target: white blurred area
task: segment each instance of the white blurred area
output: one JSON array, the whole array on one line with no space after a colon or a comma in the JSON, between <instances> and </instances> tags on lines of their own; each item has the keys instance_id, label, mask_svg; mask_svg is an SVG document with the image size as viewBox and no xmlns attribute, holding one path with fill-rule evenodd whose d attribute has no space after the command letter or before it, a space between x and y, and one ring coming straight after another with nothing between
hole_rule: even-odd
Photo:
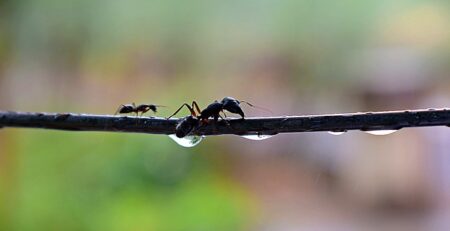
<instances>
[{"instance_id":1,"label":"white blurred area","mask_svg":"<svg viewBox=\"0 0 450 231\"><path fill-rule=\"evenodd\" d=\"M405 4L386 1L364 5L355 1L346 1L345 7L333 2L328 10L316 6L314 0L304 4L287 1L281 5L274 1L264 1L264 6L253 8L251 3L235 6L225 3L210 4L213 8L204 11L199 4L191 12L181 7L175 7L180 18L161 23L155 19L164 19L170 10L157 16L158 10L139 11L133 16L124 13L127 4L109 3L105 5L106 15L84 12L86 18L70 18L63 22L46 22L39 6L30 6L23 11L36 16L18 22L18 28L11 28L14 40L0 68L0 109L27 111L69 111L95 113L113 113L117 105L134 101L155 103L172 106L160 115L167 115L181 103L197 99L204 108L209 102L230 95L270 109L277 115L296 115L450 107L450 12L446 1L422 1ZM226 173L258 203L249 230L449 230L450 223L450 129L446 127L403 129L387 136L377 136L355 131L336 136L325 133L283 134L264 141L250 141L237 137L208 138L200 144L225 160ZM248 106L245 110L249 116L271 116ZM46 30L29 31L34 25ZM109 14L118 15L111 21L107 21ZM77 5L74 9L86 9Z\"/></svg>"}]
</instances>

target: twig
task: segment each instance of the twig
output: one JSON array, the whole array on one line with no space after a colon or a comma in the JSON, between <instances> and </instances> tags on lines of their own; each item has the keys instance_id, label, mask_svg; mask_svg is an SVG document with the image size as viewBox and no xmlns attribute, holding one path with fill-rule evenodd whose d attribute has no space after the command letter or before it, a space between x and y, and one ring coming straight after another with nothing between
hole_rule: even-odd
<instances>
[{"instance_id":1,"label":"twig","mask_svg":"<svg viewBox=\"0 0 450 231\"><path fill-rule=\"evenodd\" d=\"M390 130L411 127L438 126L450 126L450 109L429 109L425 110L356 113L346 114L321 115L305 116L291 116L256 118L236 119L228 119L228 124L220 121L217 123L211 122L193 131L197 135L211 135L234 134L238 135L265 134L271 135L281 133L324 131L371 130ZM179 119L166 120L165 118L149 117L98 115L63 113L32 113L0 111L0 127L24 127L79 131L95 131L128 132L155 134L173 134Z\"/></svg>"}]
</instances>

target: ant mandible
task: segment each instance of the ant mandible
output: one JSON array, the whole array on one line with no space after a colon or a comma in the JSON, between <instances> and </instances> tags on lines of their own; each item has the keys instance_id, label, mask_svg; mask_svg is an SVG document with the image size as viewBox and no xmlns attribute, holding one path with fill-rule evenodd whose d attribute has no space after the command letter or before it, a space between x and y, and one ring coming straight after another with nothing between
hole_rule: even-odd
<instances>
[{"instance_id":1,"label":"ant mandible","mask_svg":"<svg viewBox=\"0 0 450 231\"><path fill-rule=\"evenodd\" d=\"M150 110L154 112L155 114L157 111L157 107L165 107L161 105L147 104L141 104L137 106L135 105L137 104L133 103L131 104L126 104L119 106L119 107L115 113L114 115L119 114L136 113L136 116L139 116L139 112L141 112L141 116Z\"/></svg>"},{"instance_id":2,"label":"ant mandible","mask_svg":"<svg viewBox=\"0 0 450 231\"><path fill-rule=\"evenodd\" d=\"M184 137L191 132L194 128L199 126L199 125L207 123L209 118L213 117L214 121L217 122L219 117L226 122L220 114L221 111L225 115L224 110L228 111L235 114L239 114L244 120L245 116L243 111L240 106L240 103L245 103L253 107L257 107L245 101L240 101L235 99L231 97L224 97L221 102L215 101L209 105L203 110L200 109L196 101L192 101L192 105L185 103L179 108L170 116L166 119L169 119L175 115L185 106L188 108L191 113L191 115L184 118L179 123L176 128L176 136L180 138Z\"/></svg>"}]
</instances>

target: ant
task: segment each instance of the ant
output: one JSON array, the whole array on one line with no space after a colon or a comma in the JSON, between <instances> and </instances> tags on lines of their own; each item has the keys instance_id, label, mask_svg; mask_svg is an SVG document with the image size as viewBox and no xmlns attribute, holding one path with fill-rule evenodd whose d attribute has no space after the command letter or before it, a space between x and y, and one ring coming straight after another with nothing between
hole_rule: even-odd
<instances>
[{"instance_id":1,"label":"ant","mask_svg":"<svg viewBox=\"0 0 450 231\"><path fill-rule=\"evenodd\" d=\"M139 112L141 112L141 116L150 110L154 112L155 114L157 111L157 107L166 107L161 105L147 104L141 104L137 106L136 105L135 103L131 103L133 104L128 104L122 105L118 108L114 115L118 114L135 113L136 113L136 116L139 116Z\"/></svg>"},{"instance_id":2,"label":"ant","mask_svg":"<svg viewBox=\"0 0 450 231\"><path fill-rule=\"evenodd\" d=\"M245 116L243 111L240 106L240 103L245 103L252 107L257 107L245 101L240 101L235 99L231 97L224 97L221 102L215 101L209 105L203 110L200 109L196 101L193 101L191 107L189 104L185 103L177 110L170 116L166 119L169 119L175 115L185 106L188 108L191 113L191 115L184 118L179 123L176 128L176 136L181 138L189 134L192 130L200 125L208 123L208 118L213 117L214 121L217 122L219 117L229 125L229 124L220 114L221 111L226 118L225 110L235 114L239 114L244 120Z\"/></svg>"}]
</instances>

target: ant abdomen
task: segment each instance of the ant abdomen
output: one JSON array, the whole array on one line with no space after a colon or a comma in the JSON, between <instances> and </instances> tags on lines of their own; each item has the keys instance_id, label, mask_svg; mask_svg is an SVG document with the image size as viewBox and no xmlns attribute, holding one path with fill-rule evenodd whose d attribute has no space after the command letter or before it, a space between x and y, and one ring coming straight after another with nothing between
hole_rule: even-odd
<instances>
[{"instance_id":1,"label":"ant abdomen","mask_svg":"<svg viewBox=\"0 0 450 231\"><path fill-rule=\"evenodd\" d=\"M135 110L133 105L129 104L124 104L126 105L122 105L118 108L120 109L116 112L116 114L118 113L122 114L134 112Z\"/></svg>"}]
</instances>

